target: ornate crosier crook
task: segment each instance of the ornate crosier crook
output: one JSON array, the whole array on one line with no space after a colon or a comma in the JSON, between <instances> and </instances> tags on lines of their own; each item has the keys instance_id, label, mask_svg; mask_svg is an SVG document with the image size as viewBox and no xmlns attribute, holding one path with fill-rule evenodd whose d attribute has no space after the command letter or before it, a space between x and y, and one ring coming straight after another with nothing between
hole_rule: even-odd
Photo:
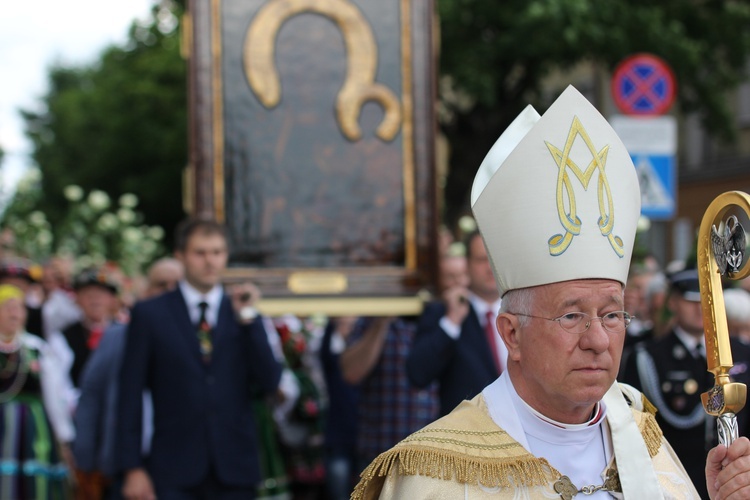
<instances>
[{"instance_id":1,"label":"ornate crosier crook","mask_svg":"<svg viewBox=\"0 0 750 500\"><path fill-rule=\"evenodd\" d=\"M717 417L719 443L729 446L738 436L736 414L745 406L747 390L745 384L731 382L728 374L733 366L721 280L722 275L735 280L742 279L750 275L750 266L742 264L745 247L744 231L735 216L723 219L731 207L736 206L750 216L750 196L744 192L733 191L720 194L708 207L701 222L698 241L698 268L706 346L708 371L714 374L715 386L701 396L706 413ZM719 221L718 230L715 225Z\"/></svg>"}]
</instances>

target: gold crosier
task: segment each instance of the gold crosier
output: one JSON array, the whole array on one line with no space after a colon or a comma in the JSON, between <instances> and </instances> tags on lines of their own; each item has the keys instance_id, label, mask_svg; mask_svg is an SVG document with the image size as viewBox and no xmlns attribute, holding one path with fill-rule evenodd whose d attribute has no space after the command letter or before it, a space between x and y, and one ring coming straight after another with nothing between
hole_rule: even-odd
<instances>
[{"instance_id":1,"label":"gold crosier","mask_svg":"<svg viewBox=\"0 0 750 500\"><path fill-rule=\"evenodd\" d=\"M384 107L384 119L375 132L378 137L386 141L392 140L400 129L402 118L400 101L388 87L375 82L377 63L377 46L371 27L356 6L347 0L270 0L258 12L248 29L243 56L246 75L251 87L263 105L269 109L278 105L281 95L280 79L275 64L275 42L280 27L290 18L303 13L316 13L331 19L337 24L343 35L347 54L347 69L346 80L337 97L336 110L338 122L345 136L352 141L362 138L358 122L360 110L366 101L377 101Z\"/></svg>"},{"instance_id":2,"label":"gold crosier","mask_svg":"<svg viewBox=\"0 0 750 500\"><path fill-rule=\"evenodd\" d=\"M572 172L587 191L593 173L598 172L598 198L600 217L597 223L603 236L607 237L613 249L620 258L624 256L623 242L620 237L612 234L614 223L614 211L610 188L606 177L605 170L609 146L607 145L597 152L588 134L577 116L575 116L569 132L567 140L562 151L545 140L545 142L559 169L557 181L557 200L558 216L563 227L566 231L565 235L557 234L551 237L548 241L551 256L561 255L568 247L572 241L573 237L579 234L582 223L576 212L576 201L568 171ZM580 137L592 155L592 160L583 172L570 157L571 150L577 137ZM567 195L569 210L565 206L565 195Z\"/></svg>"},{"instance_id":3,"label":"gold crosier","mask_svg":"<svg viewBox=\"0 0 750 500\"><path fill-rule=\"evenodd\" d=\"M721 194L710 204L705 213L699 230L697 259L706 345L707 368L715 377L715 386L701 396L703 405L707 413L718 418L717 423L719 441L728 446L737 436L736 413L745 406L747 389L745 384L730 382L729 373L733 366L722 286L722 275L714 255L711 237L712 228L717 221L722 221L727 212L734 206L738 207L750 216L750 196L744 192L732 191ZM728 278L737 280L747 277L750 273L750 266L744 264L737 272L725 273Z\"/></svg>"}]
</instances>

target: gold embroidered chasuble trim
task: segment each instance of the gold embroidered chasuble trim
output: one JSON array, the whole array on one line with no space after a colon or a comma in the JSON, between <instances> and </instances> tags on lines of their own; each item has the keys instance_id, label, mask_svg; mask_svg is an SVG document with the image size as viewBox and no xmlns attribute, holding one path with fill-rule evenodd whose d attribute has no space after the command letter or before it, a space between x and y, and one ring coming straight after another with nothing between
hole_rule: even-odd
<instances>
[{"instance_id":1,"label":"gold embroidered chasuble trim","mask_svg":"<svg viewBox=\"0 0 750 500\"><path fill-rule=\"evenodd\" d=\"M543 486L554 482L563 475L552 467L546 459L533 456L494 423L489 414L484 397L480 394L470 401L465 401L449 414L407 437L391 449L381 454L362 472L360 481L352 494L352 500L369 500L377 497L387 476L395 466L399 475L406 476L418 475L466 484L481 484L487 487ZM654 408L644 399L644 412L632 409L637 424L652 458L658 453L662 442L662 433L648 407Z\"/></svg>"},{"instance_id":2,"label":"gold embroidered chasuble trim","mask_svg":"<svg viewBox=\"0 0 750 500\"><path fill-rule=\"evenodd\" d=\"M642 399L643 412L639 411L630 407L639 429L647 447L649 455L652 459L658 453L662 444L663 434L655 419L655 415L657 411L656 407L643 394Z\"/></svg>"}]
</instances>

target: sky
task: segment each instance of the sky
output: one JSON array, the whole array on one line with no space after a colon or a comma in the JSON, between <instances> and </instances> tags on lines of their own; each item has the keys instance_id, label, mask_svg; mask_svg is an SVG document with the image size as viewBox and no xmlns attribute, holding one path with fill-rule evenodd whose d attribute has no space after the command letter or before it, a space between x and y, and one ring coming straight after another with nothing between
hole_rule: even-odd
<instances>
[{"instance_id":1,"label":"sky","mask_svg":"<svg viewBox=\"0 0 750 500\"><path fill-rule=\"evenodd\" d=\"M54 64L81 66L93 63L104 48L112 44L121 45L126 41L129 26L135 19L147 19L155 0L126 0L113 2L97 0L24 0L4 3L0 19L0 146L5 154L0 169L0 193L7 195L11 192L18 180L32 164L29 158L30 146L24 135L19 109L38 109L39 100L47 91L47 69Z\"/></svg>"}]
</instances>

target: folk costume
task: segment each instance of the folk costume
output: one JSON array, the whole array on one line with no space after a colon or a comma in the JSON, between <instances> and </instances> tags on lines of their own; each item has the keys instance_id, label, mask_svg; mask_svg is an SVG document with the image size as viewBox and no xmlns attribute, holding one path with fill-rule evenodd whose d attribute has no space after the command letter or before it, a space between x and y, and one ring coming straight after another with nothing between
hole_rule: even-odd
<instances>
[{"instance_id":1,"label":"folk costume","mask_svg":"<svg viewBox=\"0 0 750 500\"><path fill-rule=\"evenodd\" d=\"M71 442L74 432L68 409L64 399L66 378L63 370L45 342L40 337L24 332L17 335L11 344L3 344L0 354L0 498L66 499L69 494L69 471L61 456L61 443ZM0 285L0 304L11 296L22 300L24 294L12 285Z\"/></svg>"},{"instance_id":2,"label":"folk costume","mask_svg":"<svg viewBox=\"0 0 750 500\"><path fill-rule=\"evenodd\" d=\"M510 363L509 370L472 400L463 402L445 417L410 436L377 458L364 472L352 498L358 499L385 498L582 498L699 498L685 471L661 433L643 396L631 387L613 382L604 397L596 404L588 422L573 425L556 422L530 406L516 391L514 377L523 377ZM640 209L640 193L636 172L628 152L607 121L575 88L569 86L541 117L529 105L496 141L478 170L471 193L472 209L487 250L501 297L509 291L576 280L597 279L626 283Z\"/></svg>"},{"instance_id":3,"label":"folk costume","mask_svg":"<svg viewBox=\"0 0 750 500\"><path fill-rule=\"evenodd\" d=\"M93 353L97 349L106 329L112 324L112 318L108 318L105 323L94 325L84 317L60 331L51 332L49 336L49 344L67 369L74 389L69 397L75 406L80 393L81 376L88 361ZM97 269L88 269L81 272L75 279L73 285L74 290L78 292L86 287L99 287L116 296L118 292L118 286L105 271Z\"/></svg>"},{"instance_id":4,"label":"folk costume","mask_svg":"<svg viewBox=\"0 0 750 500\"><path fill-rule=\"evenodd\" d=\"M3 259L0 263L0 283L16 286L24 290L30 285L37 283L41 276L41 268L27 259L14 257ZM25 295L26 316L27 315L25 331L39 337L44 338L44 328L41 303L41 298L34 294Z\"/></svg>"}]
</instances>

